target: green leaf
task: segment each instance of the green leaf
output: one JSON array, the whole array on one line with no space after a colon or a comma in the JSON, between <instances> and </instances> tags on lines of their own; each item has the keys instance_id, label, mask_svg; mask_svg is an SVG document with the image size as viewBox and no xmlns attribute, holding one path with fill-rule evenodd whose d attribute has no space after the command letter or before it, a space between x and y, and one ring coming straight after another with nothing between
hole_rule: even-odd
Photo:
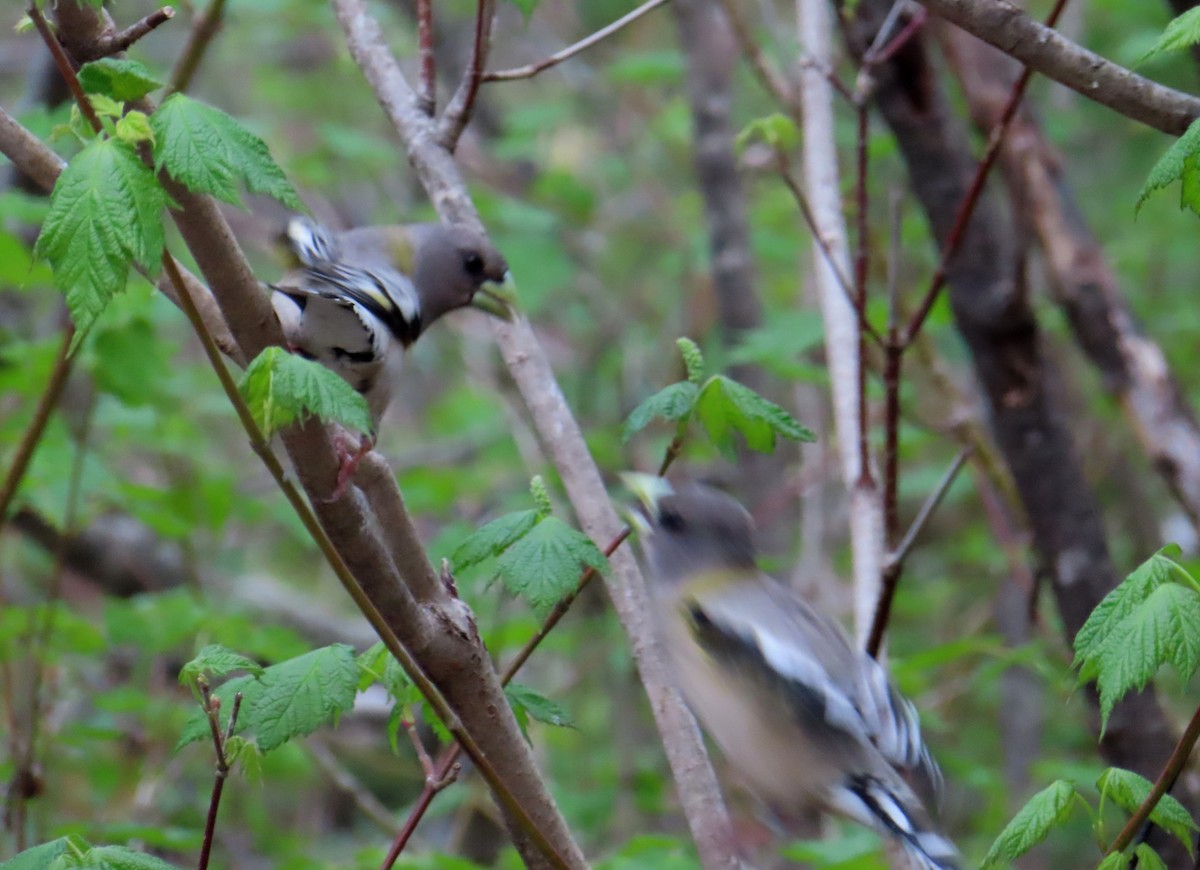
<instances>
[{"instance_id":1,"label":"green leaf","mask_svg":"<svg viewBox=\"0 0 1200 870\"><path fill-rule=\"evenodd\" d=\"M1012 861L1027 852L1045 838L1051 830L1064 822L1076 793L1075 787L1068 781L1058 780L1033 796L1029 800L1002 831L990 848L981 865L981 870L985 870L1003 861Z\"/></svg>"},{"instance_id":2,"label":"green leaf","mask_svg":"<svg viewBox=\"0 0 1200 870\"><path fill-rule=\"evenodd\" d=\"M800 424L783 409L743 385L724 376L717 375L710 378L701 389L695 405L696 415L715 445L725 454L731 454L734 447L733 432L740 433L748 447L759 452L769 452L774 449L777 435L793 440L810 442L815 440L815 435Z\"/></svg>"},{"instance_id":3,"label":"green leaf","mask_svg":"<svg viewBox=\"0 0 1200 870\"><path fill-rule=\"evenodd\" d=\"M295 737L308 734L331 721L353 704L359 677L353 649L345 644L335 644L268 667L258 678L247 676L235 678L221 685L214 693L221 701L221 727L226 726L234 695L241 691L243 698L235 733L251 732L255 735L258 747L265 754ZM185 725L176 749L194 741L208 738L210 731L203 710L197 710Z\"/></svg>"},{"instance_id":4,"label":"green leaf","mask_svg":"<svg viewBox=\"0 0 1200 870\"><path fill-rule=\"evenodd\" d=\"M225 753L226 759L230 766L237 766L248 780L255 782L261 782L263 754L255 742L236 735L230 737L225 744Z\"/></svg>"},{"instance_id":5,"label":"green leaf","mask_svg":"<svg viewBox=\"0 0 1200 870\"><path fill-rule=\"evenodd\" d=\"M0 863L0 870L44 870L63 866L55 861L62 856L70 854L72 850L85 851L89 845L79 837L61 837L55 840L35 846L19 853L7 860Z\"/></svg>"},{"instance_id":6,"label":"green leaf","mask_svg":"<svg viewBox=\"0 0 1200 870\"><path fill-rule=\"evenodd\" d=\"M156 857L121 846L94 847L79 859L77 866L89 870L176 870L176 866Z\"/></svg>"},{"instance_id":7,"label":"green leaf","mask_svg":"<svg viewBox=\"0 0 1200 870\"><path fill-rule=\"evenodd\" d=\"M382 642L377 642L357 658L356 664L363 672L359 679L358 691L363 691L372 684L377 682L381 684L399 704L409 704L419 697L411 681L399 663Z\"/></svg>"},{"instance_id":8,"label":"green leaf","mask_svg":"<svg viewBox=\"0 0 1200 870\"><path fill-rule=\"evenodd\" d=\"M1166 583L1154 590L1147 599L1112 629L1095 662L1096 680L1100 695L1103 728L1114 705L1125 693L1134 688L1142 689L1164 663L1171 663L1183 681L1190 679L1200 661L1200 595L1190 589L1175 583Z\"/></svg>"},{"instance_id":9,"label":"green leaf","mask_svg":"<svg viewBox=\"0 0 1200 870\"><path fill-rule=\"evenodd\" d=\"M1074 667L1081 667L1089 660L1095 658L1107 640L1113 628L1123 620L1160 585L1169 581L1178 566L1169 555L1178 553L1177 547L1166 547L1146 560L1133 571L1096 606L1076 635L1074 642L1076 653ZM1081 679L1091 679L1081 673Z\"/></svg>"},{"instance_id":10,"label":"green leaf","mask_svg":"<svg viewBox=\"0 0 1200 870\"><path fill-rule=\"evenodd\" d=\"M130 111L118 120L116 126L116 135L118 139L134 146L144 142L153 143L153 135L148 116L139 111Z\"/></svg>"},{"instance_id":11,"label":"green leaf","mask_svg":"<svg viewBox=\"0 0 1200 870\"><path fill-rule=\"evenodd\" d=\"M1097 866L1097 870L1127 870L1130 862L1130 857L1125 852L1107 854Z\"/></svg>"},{"instance_id":12,"label":"green leaf","mask_svg":"<svg viewBox=\"0 0 1200 870\"><path fill-rule=\"evenodd\" d=\"M109 57L85 64L78 72L78 78L85 91L94 94L102 94L122 102L136 100L163 86L163 82L159 81L146 66L135 60Z\"/></svg>"},{"instance_id":13,"label":"green leaf","mask_svg":"<svg viewBox=\"0 0 1200 870\"><path fill-rule=\"evenodd\" d=\"M357 689L358 675L353 648L344 644L335 644L303 655L267 668L260 677L263 692L249 705L244 701L239 721L255 734L259 748L266 753L295 737L309 734L331 721L352 706Z\"/></svg>"},{"instance_id":14,"label":"green leaf","mask_svg":"<svg viewBox=\"0 0 1200 870\"><path fill-rule=\"evenodd\" d=\"M774 113L767 116L753 120L742 129L735 139L735 146L740 152L751 144L762 142L772 149L792 150L800 143L800 133L794 121L781 113Z\"/></svg>"},{"instance_id":15,"label":"green leaf","mask_svg":"<svg viewBox=\"0 0 1200 870\"><path fill-rule=\"evenodd\" d=\"M1154 849L1146 843L1141 843L1136 848L1134 854L1138 861L1138 866L1139 870L1168 870L1167 865Z\"/></svg>"},{"instance_id":16,"label":"green leaf","mask_svg":"<svg viewBox=\"0 0 1200 870\"><path fill-rule=\"evenodd\" d=\"M553 510L552 504L543 478L539 475L535 475L531 480L530 485L530 493L535 505L535 509L540 517L544 517L550 515Z\"/></svg>"},{"instance_id":17,"label":"green leaf","mask_svg":"<svg viewBox=\"0 0 1200 870\"><path fill-rule=\"evenodd\" d=\"M497 564L498 574L511 592L525 599L538 614L543 614L559 600L577 587L581 566L586 565L604 573L607 569L607 560L590 538L554 517L546 517L502 553Z\"/></svg>"},{"instance_id":18,"label":"green leaf","mask_svg":"<svg viewBox=\"0 0 1200 870\"><path fill-rule=\"evenodd\" d=\"M692 412L699 394L699 388L688 380L669 385L641 402L628 417L622 431L622 442L628 442L632 436L649 424L657 416L669 421L676 421L684 419Z\"/></svg>"},{"instance_id":19,"label":"green leaf","mask_svg":"<svg viewBox=\"0 0 1200 870\"><path fill-rule=\"evenodd\" d=\"M511 683L504 688L506 696L516 712L523 711L536 721L554 726L573 728L574 722L562 707L529 687L518 683Z\"/></svg>"},{"instance_id":20,"label":"green leaf","mask_svg":"<svg viewBox=\"0 0 1200 870\"><path fill-rule=\"evenodd\" d=\"M56 284L66 293L70 311L80 334L86 333L112 297L125 288L129 264L135 260L154 272L157 268L164 242L161 214L167 199L153 172L143 163L129 145L112 139L95 139L76 155L61 172L51 195L51 206L37 241L36 252L53 266Z\"/></svg>"},{"instance_id":21,"label":"green leaf","mask_svg":"<svg viewBox=\"0 0 1200 870\"><path fill-rule=\"evenodd\" d=\"M168 98L151 117L151 126L155 135L154 158L156 168L164 169L175 179L193 191L210 194L230 204L240 204L238 182L252 193L269 195L290 208L303 211L303 205L291 184L271 156L266 144L232 117L218 109L181 94L175 94Z\"/></svg>"},{"instance_id":22,"label":"green leaf","mask_svg":"<svg viewBox=\"0 0 1200 870\"><path fill-rule=\"evenodd\" d=\"M451 559L455 571L461 571L478 564L490 558L497 556L526 534L538 523L539 516L536 510L526 510L507 514L486 524L467 537L452 554Z\"/></svg>"},{"instance_id":23,"label":"green leaf","mask_svg":"<svg viewBox=\"0 0 1200 870\"><path fill-rule=\"evenodd\" d=\"M179 674L179 682L183 685L191 685L201 675L216 679L221 678L236 670L244 670L255 676L261 675L265 669L256 662L221 645L213 644L205 647L189 662L182 667Z\"/></svg>"},{"instance_id":24,"label":"green leaf","mask_svg":"<svg viewBox=\"0 0 1200 870\"><path fill-rule=\"evenodd\" d=\"M1118 768L1109 768L1097 780L1096 785L1102 796L1110 799L1127 812L1133 813L1148 797L1153 787L1150 781L1134 772ZM1191 853L1193 848L1193 834L1200 829L1184 806L1170 794L1162 796L1150 815L1150 821L1179 838Z\"/></svg>"},{"instance_id":25,"label":"green leaf","mask_svg":"<svg viewBox=\"0 0 1200 870\"><path fill-rule=\"evenodd\" d=\"M705 365L703 355L698 345L688 337L681 337L676 340L676 345L680 352L684 362L688 381L698 386L703 378Z\"/></svg>"},{"instance_id":26,"label":"green leaf","mask_svg":"<svg viewBox=\"0 0 1200 870\"><path fill-rule=\"evenodd\" d=\"M337 422L349 428L368 434L374 430L366 400L339 376L318 363L289 353L281 348L273 346L265 349L250 363L239 382L239 389L261 431L267 439L284 427L311 414L327 422Z\"/></svg>"},{"instance_id":27,"label":"green leaf","mask_svg":"<svg viewBox=\"0 0 1200 870\"><path fill-rule=\"evenodd\" d=\"M1180 205L1200 215L1200 174L1197 163L1197 153L1200 148L1200 118L1191 123L1185 132L1159 160L1151 170L1139 194L1135 208L1135 215L1151 194L1171 184L1177 180L1181 181L1181 194Z\"/></svg>"},{"instance_id":28,"label":"green leaf","mask_svg":"<svg viewBox=\"0 0 1200 870\"><path fill-rule=\"evenodd\" d=\"M1161 54L1184 50L1200 42L1200 7L1187 10L1170 22L1151 48L1136 61L1135 67Z\"/></svg>"}]
</instances>

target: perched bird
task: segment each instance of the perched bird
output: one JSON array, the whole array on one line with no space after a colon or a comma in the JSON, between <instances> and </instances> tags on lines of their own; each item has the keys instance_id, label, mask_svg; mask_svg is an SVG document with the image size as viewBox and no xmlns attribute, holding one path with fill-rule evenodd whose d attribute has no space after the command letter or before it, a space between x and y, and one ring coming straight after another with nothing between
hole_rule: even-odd
<instances>
[{"instance_id":1,"label":"perched bird","mask_svg":"<svg viewBox=\"0 0 1200 870\"><path fill-rule=\"evenodd\" d=\"M289 271L272 288L272 304L290 349L335 371L365 397L377 426L390 398L390 384L385 371L389 349L394 342L407 349L438 317L469 305L506 320L512 320L516 293L504 257L482 236L466 226L435 224L372 226L334 233L305 217L294 217L288 224L282 238L291 260ZM350 460L344 459L335 495L340 493L358 460L374 443L369 437Z\"/></svg>"},{"instance_id":2,"label":"perched bird","mask_svg":"<svg viewBox=\"0 0 1200 870\"><path fill-rule=\"evenodd\" d=\"M851 644L841 627L756 567L752 520L745 508L728 495L696 483L674 487L661 478L630 473L625 482L644 503L646 517L637 516L656 622L679 686L698 719L753 791L786 818L810 806L845 816L897 841L915 870L949 870L960 866L954 844L932 829L925 803L935 801L942 777L921 738L916 709L891 686L883 666Z\"/></svg>"},{"instance_id":3,"label":"perched bird","mask_svg":"<svg viewBox=\"0 0 1200 870\"><path fill-rule=\"evenodd\" d=\"M364 227L335 234L303 216L289 221L283 239L292 259L291 268L272 288L272 304L291 349L334 370L366 397L376 420L382 414L390 394L389 384L381 377L392 340L407 348L441 315L469 305L510 321L516 294L504 258L485 238L467 227L438 224L393 225Z\"/></svg>"}]
</instances>

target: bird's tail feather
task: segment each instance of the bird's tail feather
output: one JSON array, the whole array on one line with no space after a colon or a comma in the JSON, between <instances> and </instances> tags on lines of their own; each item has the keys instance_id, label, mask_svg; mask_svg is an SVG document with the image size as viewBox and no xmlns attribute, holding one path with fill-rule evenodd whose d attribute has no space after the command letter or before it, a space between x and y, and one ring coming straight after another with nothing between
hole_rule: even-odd
<instances>
[{"instance_id":1,"label":"bird's tail feather","mask_svg":"<svg viewBox=\"0 0 1200 870\"><path fill-rule=\"evenodd\" d=\"M931 828L919 800L905 787L906 794L898 794L878 780L870 777L856 777L832 794L832 809L899 842L902 846L913 870L959 870L962 859L951 841Z\"/></svg>"}]
</instances>

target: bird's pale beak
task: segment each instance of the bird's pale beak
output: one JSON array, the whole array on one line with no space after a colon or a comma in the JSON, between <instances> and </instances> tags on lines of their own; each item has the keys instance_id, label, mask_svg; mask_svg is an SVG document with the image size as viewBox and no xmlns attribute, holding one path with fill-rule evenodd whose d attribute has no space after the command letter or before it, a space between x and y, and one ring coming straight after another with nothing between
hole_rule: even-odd
<instances>
[{"instance_id":1,"label":"bird's pale beak","mask_svg":"<svg viewBox=\"0 0 1200 870\"><path fill-rule=\"evenodd\" d=\"M649 517L656 517L658 513L658 504L661 499L674 491L671 484L664 478L655 475L633 472L620 473L621 482L639 499ZM626 514L631 526L642 535L651 530L646 518L634 510L628 510Z\"/></svg>"},{"instance_id":2,"label":"bird's pale beak","mask_svg":"<svg viewBox=\"0 0 1200 870\"><path fill-rule=\"evenodd\" d=\"M483 283L471 301L470 305L491 315L510 322L514 319L517 300L517 289L511 271L507 271L501 282L489 281Z\"/></svg>"}]
</instances>

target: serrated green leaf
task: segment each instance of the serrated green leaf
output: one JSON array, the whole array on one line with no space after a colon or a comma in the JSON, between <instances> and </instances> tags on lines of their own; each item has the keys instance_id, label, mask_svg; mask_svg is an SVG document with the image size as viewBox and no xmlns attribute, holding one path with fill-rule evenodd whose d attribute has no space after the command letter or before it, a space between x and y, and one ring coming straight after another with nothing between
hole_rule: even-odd
<instances>
[{"instance_id":1,"label":"serrated green leaf","mask_svg":"<svg viewBox=\"0 0 1200 870\"><path fill-rule=\"evenodd\" d=\"M77 866L89 870L176 870L176 866L156 857L121 846L94 847L79 859Z\"/></svg>"},{"instance_id":2,"label":"serrated green leaf","mask_svg":"<svg viewBox=\"0 0 1200 870\"><path fill-rule=\"evenodd\" d=\"M357 688L358 692L362 692L377 682L382 682L384 669L389 652L382 642L377 642L356 657L356 665L361 671Z\"/></svg>"},{"instance_id":3,"label":"serrated green leaf","mask_svg":"<svg viewBox=\"0 0 1200 870\"><path fill-rule=\"evenodd\" d=\"M519 708L527 713L529 717L539 722L559 727L574 728L574 722L562 707L529 687L518 683L511 683L505 687L505 695L515 710Z\"/></svg>"},{"instance_id":4,"label":"serrated green leaf","mask_svg":"<svg viewBox=\"0 0 1200 870\"><path fill-rule=\"evenodd\" d=\"M1076 635L1074 642L1076 653L1074 666L1082 668L1088 660L1095 658L1110 635L1113 628L1123 620L1160 585L1169 582L1178 565L1169 557L1172 552L1178 552L1177 548L1167 547L1153 555L1134 570L1096 606ZM1081 679L1086 680L1092 677L1081 674Z\"/></svg>"},{"instance_id":5,"label":"serrated green leaf","mask_svg":"<svg viewBox=\"0 0 1200 870\"><path fill-rule=\"evenodd\" d=\"M1197 154L1200 149L1200 118L1191 123L1185 132L1158 161L1151 170L1139 194L1135 208L1135 215L1150 195L1178 180L1182 181L1180 207L1189 209L1200 215L1200 198L1196 195L1200 189L1198 178L1200 171L1197 162Z\"/></svg>"},{"instance_id":6,"label":"serrated green leaf","mask_svg":"<svg viewBox=\"0 0 1200 870\"><path fill-rule=\"evenodd\" d=\"M239 720L255 735L260 751L266 753L295 737L309 734L331 721L352 706L357 689L358 675L353 648L344 644L334 644L267 668L259 679L264 691L250 705L244 700Z\"/></svg>"},{"instance_id":7,"label":"serrated green leaf","mask_svg":"<svg viewBox=\"0 0 1200 870\"><path fill-rule=\"evenodd\" d=\"M303 205L291 184L271 156L266 144L232 117L218 109L181 94L175 94L164 101L151 118L151 126L155 134L154 161L157 168L164 169L175 179L193 191L210 194L230 204L240 205L238 183L253 193L269 195L290 208L303 211Z\"/></svg>"},{"instance_id":8,"label":"serrated green leaf","mask_svg":"<svg viewBox=\"0 0 1200 870\"><path fill-rule=\"evenodd\" d=\"M85 91L92 94L103 94L121 102L125 102L140 99L163 85L144 64L127 58L121 59L109 57L85 64L78 72L78 78Z\"/></svg>"},{"instance_id":9,"label":"serrated green leaf","mask_svg":"<svg viewBox=\"0 0 1200 870\"><path fill-rule=\"evenodd\" d=\"M230 737L225 744L225 754L227 762L231 767L237 767L250 782L260 782L262 775L262 762L263 754L255 742L236 735Z\"/></svg>"},{"instance_id":10,"label":"serrated green leaf","mask_svg":"<svg viewBox=\"0 0 1200 870\"><path fill-rule=\"evenodd\" d=\"M0 870L45 870L49 868L61 866L56 859L70 853L72 849L83 851L88 848L87 842L77 837L61 837L55 840L29 848L0 863Z\"/></svg>"},{"instance_id":11,"label":"serrated green leaf","mask_svg":"<svg viewBox=\"0 0 1200 870\"><path fill-rule=\"evenodd\" d=\"M1129 689L1143 689L1162 664L1171 663L1184 681L1191 678L1200 660L1200 595L1176 583L1164 583L1157 588L1123 620L1112 628L1095 661L1096 682L1100 695L1103 728L1114 705Z\"/></svg>"},{"instance_id":12,"label":"serrated green leaf","mask_svg":"<svg viewBox=\"0 0 1200 870\"><path fill-rule=\"evenodd\" d=\"M1140 65L1148 60L1165 53L1179 51L1200 43L1200 8L1193 8L1184 12L1170 22L1151 48L1136 61L1135 66Z\"/></svg>"},{"instance_id":13,"label":"serrated green leaf","mask_svg":"<svg viewBox=\"0 0 1200 870\"><path fill-rule=\"evenodd\" d=\"M127 144L111 139L95 139L76 155L61 172L51 195L51 205L36 245L36 252L52 265L56 283L66 294L70 311L80 334L86 333L112 297L125 288L129 264L135 260L155 272L165 242L161 217L167 198L153 173Z\"/></svg>"},{"instance_id":14,"label":"serrated green leaf","mask_svg":"<svg viewBox=\"0 0 1200 870\"><path fill-rule=\"evenodd\" d=\"M695 404L695 414L716 447L727 455L732 454L734 446L734 432L740 434L749 448L760 452L771 452L775 447L777 435L793 440L810 442L815 440L815 435L800 424L783 409L745 386L722 375L717 375L710 378L703 386Z\"/></svg>"},{"instance_id":15,"label":"serrated green leaf","mask_svg":"<svg viewBox=\"0 0 1200 870\"><path fill-rule=\"evenodd\" d=\"M264 349L250 364L239 381L239 389L261 431L268 438L284 427L309 415L314 415L326 422L335 422L366 434L374 430L366 400L344 380L315 361L304 359L275 346Z\"/></svg>"},{"instance_id":16,"label":"serrated green leaf","mask_svg":"<svg viewBox=\"0 0 1200 870\"><path fill-rule=\"evenodd\" d=\"M153 143L153 133L149 123L148 116L139 111L130 111L118 120L116 126L116 137L122 141L135 146L143 142Z\"/></svg>"},{"instance_id":17,"label":"serrated green leaf","mask_svg":"<svg viewBox=\"0 0 1200 870\"><path fill-rule=\"evenodd\" d=\"M1139 870L1168 870L1167 865L1154 849L1146 843L1141 843L1136 848L1134 854L1138 861L1138 866Z\"/></svg>"},{"instance_id":18,"label":"serrated green leaf","mask_svg":"<svg viewBox=\"0 0 1200 870\"><path fill-rule=\"evenodd\" d=\"M628 417L622 431L622 442L628 442L630 438L657 417L669 421L678 421L687 417L693 411L699 391L697 385L687 380L669 385L641 402Z\"/></svg>"},{"instance_id":19,"label":"serrated green leaf","mask_svg":"<svg viewBox=\"0 0 1200 870\"><path fill-rule=\"evenodd\" d=\"M1113 853L1105 856L1101 862L1097 865L1097 870L1128 870L1130 859L1128 853Z\"/></svg>"},{"instance_id":20,"label":"serrated green leaf","mask_svg":"<svg viewBox=\"0 0 1200 870\"><path fill-rule=\"evenodd\" d=\"M1109 768L1097 779L1096 786L1102 796L1106 797L1131 814L1147 799L1153 787L1150 781L1134 772L1118 768ZM1200 829L1184 806L1170 794L1162 796L1150 815L1150 821L1179 838L1191 853L1193 848L1193 834Z\"/></svg>"},{"instance_id":21,"label":"serrated green leaf","mask_svg":"<svg viewBox=\"0 0 1200 870\"><path fill-rule=\"evenodd\" d=\"M1074 785L1064 780L1058 780L1031 797L995 840L981 864L981 870L986 870L1003 861L1012 861L1027 852L1044 839L1052 829L1062 824L1066 817L1076 794Z\"/></svg>"},{"instance_id":22,"label":"serrated green leaf","mask_svg":"<svg viewBox=\"0 0 1200 870\"><path fill-rule=\"evenodd\" d=\"M202 675L215 679L221 678L236 670L244 670L253 675L261 675L264 669L256 662L221 645L213 644L205 647L190 661L181 668L178 679L181 685L189 685Z\"/></svg>"},{"instance_id":23,"label":"serrated green leaf","mask_svg":"<svg viewBox=\"0 0 1200 870\"><path fill-rule=\"evenodd\" d=\"M538 513L534 510L525 510L507 514L486 524L467 537L452 554L451 559L455 571L461 571L478 564L490 558L497 556L530 531L538 522Z\"/></svg>"},{"instance_id":24,"label":"serrated green leaf","mask_svg":"<svg viewBox=\"0 0 1200 870\"><path fill-rule=\"evenodd\" d=\"M554 517L545 517L499 556L497 571L505 585L512 593L524 599L541 615L577 586L581 565L590 566L601 572L607 572L608 561L590 538Z\"/></svg>"}]
</instances>

